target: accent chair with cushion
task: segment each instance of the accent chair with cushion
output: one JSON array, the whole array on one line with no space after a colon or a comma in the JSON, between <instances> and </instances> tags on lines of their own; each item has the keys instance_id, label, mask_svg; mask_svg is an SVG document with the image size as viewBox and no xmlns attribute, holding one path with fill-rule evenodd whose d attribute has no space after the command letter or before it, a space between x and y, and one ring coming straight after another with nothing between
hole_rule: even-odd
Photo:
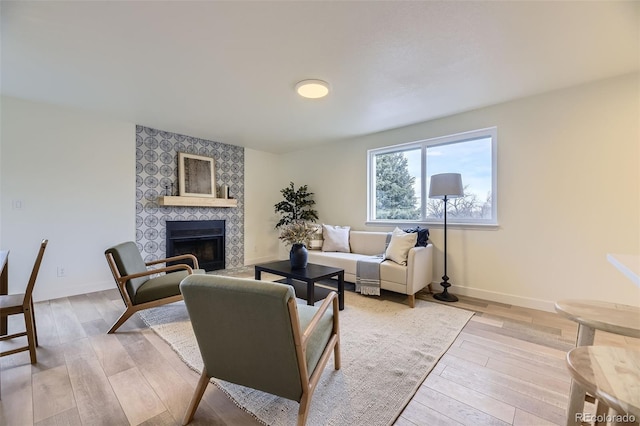
<instances>
[{"instance_id":1,"label":"accent chair with cushion","mask_svg":"<svg viewBox=\"0 0 640 426\"><path fill-rule=\"evenodd\" d=\"M125 242L109 248L105 252L106 258L117 285L119 291L126 306L126 310L111 327L107 334L115 332L127 319L137 311L178 301L182 299L179 287L181 280L192 274L204 274L205 270L200 270L197 258L193 255L187 254L148 262L144 262L135 242ZM148 268L149 266L176 261L189 261L194 266L190 266L187 262L153 269ZM157 274L163 275L152 277Z\"/></svg>"},{"instance_id":2,"label":"accent chair with cushion","mask_svg":"<svg viewBox=\"0 0 640 426\"><path fill-rule=\"evenodd\" d=\"M182 280L181 289L204 364L203 371L183 421L185 425L191 421L210 379L215 378L262 391L299 402L298 425L305 425L311 397L330 356L333 351L335 370L340 368L338 304L337 294L332 291L319 307L297 304L293 288L288 285L257 280L210 275L193 275Z\"/></svg>"}]
</instances>

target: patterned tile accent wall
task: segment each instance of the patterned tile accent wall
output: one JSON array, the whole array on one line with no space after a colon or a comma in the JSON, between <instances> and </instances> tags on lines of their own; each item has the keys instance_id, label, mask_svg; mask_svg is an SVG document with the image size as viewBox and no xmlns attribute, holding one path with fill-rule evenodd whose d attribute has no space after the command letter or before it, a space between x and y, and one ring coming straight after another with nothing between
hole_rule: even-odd
<instances>
[{"instance_id":1,"label":"patterned tile accent wall","mask_svg":"<svg viewBox=\"0 0 640 426\"><path fill-rule=\"evenodd\" d=\"M159 130L137 125L136 133L136 241L145 261L164 258L166 254L166 221L195 220L225 220L226 236L225 244L226 268L240 267L244 265L244 148L240 147ZM212 157L215 159L216 185L229 185L230 197L238 199L238 208L228 208L159 206L157 200L158 196L169 195L178 195L178 151ZM173 194L167 193L167 186L170 193L173 183Z\"/></svg>"}]
</instances>

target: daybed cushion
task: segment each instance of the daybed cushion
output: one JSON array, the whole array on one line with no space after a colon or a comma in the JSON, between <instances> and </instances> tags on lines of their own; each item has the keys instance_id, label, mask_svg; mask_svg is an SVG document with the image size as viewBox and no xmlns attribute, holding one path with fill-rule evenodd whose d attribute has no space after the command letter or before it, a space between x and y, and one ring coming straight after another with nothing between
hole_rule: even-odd
<instances>
[{"instance_id":1,"label":"daybed cushion","mask_svg":"<svg viewBox=\"0 0 640 426\"><path fill-rule=\"evenodd\" d=\"M380 276L382 280L397 283L406 284L407 276L407 267L398 264L392 261L383 261L380 266Z\"/></svg>"},{"instance_id":2,"label":"daybed cushion","mask_svg":"<svg viewBox=\"0 0 640 426\"><path fill-rule=\"evenodd\" d=\"M385 252L385 258L393 261L401 265L406 265L409 250L415 246L418 237L418 233L408 233L396 227L392 234L391 240Z\"/></svg>"},{"instance_id":3,"label":"daybed cushion","mask_svg":"<svg viewBox=\"0 0 640 426\"><path fill-rule=\"evenodd\" d=\"M322 251L327 252L343 252L348 253L350 252L349 239L350 226L335 226L322 224L323 232L323 242Z\"/></svg>"},{"instance_id":4,"label":"daybed cushion","mask_svg":"<svg viewBox=\"0 0 640 426\"><path fill-rule=\"evenodd\" d=\"M311 250L308 254L308 261L311 263L316 263L337 268L344 269L346 275L347 274L356 275L356 265L358 259L371 257L366 255L354 253L334 252L313 252Z\"/></svg>"},{"instance_id":5,"label":"daybed cushion","mask_svg":"<svg viewBox=\"0 0 640 426\"><path fill-rule=\"evenodd\" d=\"M350 231L350 239L349 241L352 253L356 253L360 254L373 256L378 255L383 255L386 248L387 238L388 232Z\"/></svg>"}]
</instances>

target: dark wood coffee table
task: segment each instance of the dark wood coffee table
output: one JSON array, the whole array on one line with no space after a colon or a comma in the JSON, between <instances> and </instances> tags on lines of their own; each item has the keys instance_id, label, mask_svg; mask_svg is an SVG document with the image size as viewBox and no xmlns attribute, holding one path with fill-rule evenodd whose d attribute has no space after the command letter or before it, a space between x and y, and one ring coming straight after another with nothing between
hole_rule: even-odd
<instances>
[{"instance_id":1,"label":"dark wood coffee table","mask_svg":"<svg viewBox=\"0 0 640 426\"><path fill-rule=\"evenodd\" d=\"M344 271L343 269L308 263L306 268L300 269L292 269L289 260L284 260L259 264L255 265L255 279L260 281L262 272L272 273L286 278L286 283L294 287L296 295L296 297L306 300L308 305L313 305L316 301L324 299L328 295L331 290L326 288L315 286L316 282L322 279L328 279L333 277L337 277L338 283L338 292L339 310L344 310Z\"/></svg>"}]
</instances>

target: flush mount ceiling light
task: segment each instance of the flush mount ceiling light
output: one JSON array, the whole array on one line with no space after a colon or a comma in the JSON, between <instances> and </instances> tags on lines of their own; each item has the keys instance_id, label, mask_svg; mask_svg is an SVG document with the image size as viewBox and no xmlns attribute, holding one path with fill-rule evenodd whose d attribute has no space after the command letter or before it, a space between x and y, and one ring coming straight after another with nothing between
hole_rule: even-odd
<instances>
[{"instance_id":1,"label":"flush mount ceiling light","mask_svg":"<svg viewBox=\"0 0 640 426\"><path fill-rule=\"evenodd\" d=\"M310 79L312 80L304 80L297 83L295 87L297 93L301 96L307 98L313 98L311 99L321 98L327 95L329 91L329 86L327 82L320 80Z\"/></svg>"}]
</instances>

